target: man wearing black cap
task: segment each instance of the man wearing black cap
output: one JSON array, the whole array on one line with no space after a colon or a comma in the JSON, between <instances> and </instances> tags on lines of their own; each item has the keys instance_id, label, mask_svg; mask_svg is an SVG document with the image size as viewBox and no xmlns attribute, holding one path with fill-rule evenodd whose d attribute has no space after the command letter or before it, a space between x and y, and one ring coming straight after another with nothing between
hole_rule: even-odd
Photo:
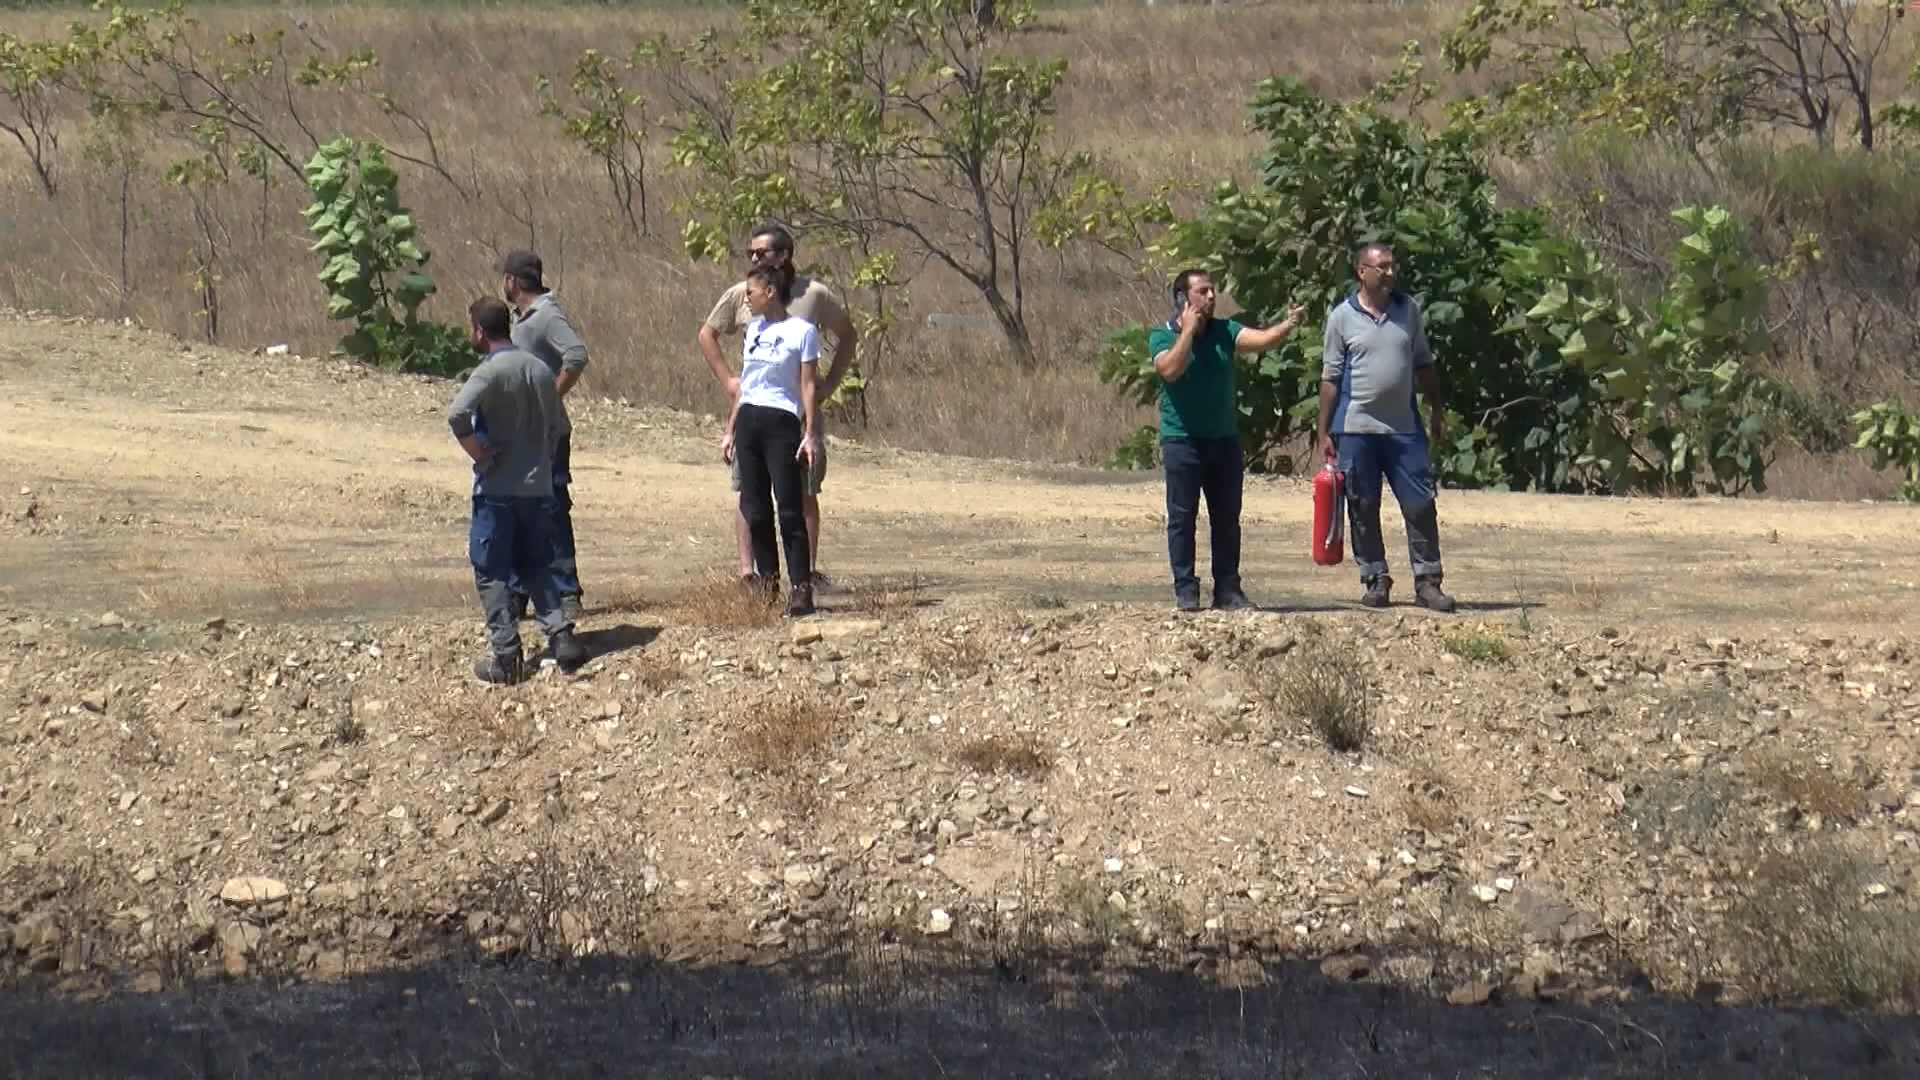
<instances>
[{"instance_id":1,"label":"man wearing black cap","mask_svg":"<svg viewBox=\"0 0 1920 1080\"><path fill-rule=\"evenodd\" d=\"M509 252L500 263L505 300L515 309L512 344L544 362L554 374L557 393L563 398L576 386L589 360L583 340L551 291L544 286L542 259L532 251L521 249ZM553 506L553 572L568 619L580 617L582 588L578 577L570 495L570 434L561 440L554 459ZM516 611L525 611L526 595L516 590Z\"/></svg>"}]
</instances>

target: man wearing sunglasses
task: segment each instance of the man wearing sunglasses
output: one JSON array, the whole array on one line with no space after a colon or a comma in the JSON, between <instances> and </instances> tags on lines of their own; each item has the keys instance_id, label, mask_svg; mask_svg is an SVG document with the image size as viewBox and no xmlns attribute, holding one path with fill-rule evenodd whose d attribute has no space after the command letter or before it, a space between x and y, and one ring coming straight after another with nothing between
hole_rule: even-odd
<instances>
[{"instance_id":1,"label":"man wearing sunglasses","mask_svg":"<svg viewBox=\"0 0 1920 1080\"><path fill-rule=\"evenodd\" d=\"M843 305L823 282L796 274L793 265L795 245L791 232L779 224L760 225L750 236L748 255L752 267L767 265L784 270L788 284L788 313L812 323L821 334L833 338L831 361L816 393L822 402L830 398L853 361L859 337ZM697 334L700 349L715 378L726 388L730 405L740 392L740 378L722 352L721 338L741 333L752 316L747 305L745 282L740 282L725 290ZM814 586L817 591L830 585L819 569L820 515L818 497L826 472L825 431L820 432L819 453L814 459L805 486L803 506L808 533ZM736 533L740 574L744 578L753 574L750 534L744 514L736 514ZM741 479L737 459L732 472L732 489L739 492Z\"/></svg>"}]
</instances>

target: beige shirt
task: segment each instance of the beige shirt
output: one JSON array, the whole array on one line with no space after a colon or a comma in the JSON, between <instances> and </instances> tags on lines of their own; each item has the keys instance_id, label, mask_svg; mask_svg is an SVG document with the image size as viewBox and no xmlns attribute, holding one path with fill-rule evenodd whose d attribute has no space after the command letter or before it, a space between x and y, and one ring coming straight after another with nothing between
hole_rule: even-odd
<instances>
[{"instance_id":1,"label":"beige shirt","mask_svg":"<svg viewBox=\"0 0 1920 1080\"><path fill-rule=\"evenodd\" d=\"M805 276L796 276L793 282L793 299L787 306L788 314L811 322L825 337L831 333L829 325L847 316L844 307L825 284ZM741 332L752 316L746 298L744 281L730 287L723 293L707 318L706 325L723 337Z\"/></svg>"}]
</instances>

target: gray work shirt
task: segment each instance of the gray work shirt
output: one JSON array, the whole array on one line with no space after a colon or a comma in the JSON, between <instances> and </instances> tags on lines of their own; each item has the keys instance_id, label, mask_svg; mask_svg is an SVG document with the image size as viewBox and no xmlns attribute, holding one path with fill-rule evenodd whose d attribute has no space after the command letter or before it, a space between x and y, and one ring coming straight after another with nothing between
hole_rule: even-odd
<instances>
[{"instance_id":1,"label":"gray work shirt","mask_svg":"<svg viewBox=\"0 0 1920 1080\"><path fill-rule=\"evenodd\" d=\"M447 409L448 424L456 437L478 434L494 451L493 457L474 465L476 495L499 497L551 497L553 493L553 459L557 448L570 427L550 369L529 351L504 345L493 350L470 375Z\"/></svg>"},{"instance_id":2,"label":"gray work shirt","mask_svg":"<svg viewBox=\"0 0 1920 1080\"><path fill-rule=\"evenodd\" d=\"M513 343L545 363L556 377L564 370L582 371L588 364L588 352L583 340L557 300L550 291L534 299L525 311L516 316L511 333Z\"/></svg>"},{"instance_id":3,"label":"gray work shirt","mask_svg":"<svg viewBox=\"0 0 1920 1080\"><path fill-rule=\"evenodd\" d=\"M1420 430L1415 401L1415 371L1433 363L1418 304L1408 295L1396 290L1382 315L1377 317L1360 306L1356 291L1330 311L1326 325L1322 380L1337 385L1338 396L1331 423L1332 434L1412 434Z\"/></svg>"}]
</instances>

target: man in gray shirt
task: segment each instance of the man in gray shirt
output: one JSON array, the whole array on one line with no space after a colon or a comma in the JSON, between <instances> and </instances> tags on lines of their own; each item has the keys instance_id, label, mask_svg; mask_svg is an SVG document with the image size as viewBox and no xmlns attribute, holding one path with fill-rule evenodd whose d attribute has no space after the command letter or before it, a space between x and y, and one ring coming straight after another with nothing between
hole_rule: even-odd
<instances>
[{"instance_id":1,"label":"man in gray shirt","mask_svg":"<svg viewBox=\"0 0 1920 1080\"><path fill-rule=\"evenodd\" d=\"M559 665L571 671L588 658L562 605L552 563L554 455L570 429L551 370L535 356L511 344L512 316L505 302L487 297L470 306L470 330L473 347L486 355L450 403L447 414L450 430L474 463L473 504L468 550L493 652L473 668L481 680L502 685L520 682L527 674L512 597L515 582L527 591Z\"/></svg>"},{"instance_id":2,"label":"man in gray shirt","mask_svg":"<svg viewBox=\"0 0 1920 1080\"><path fill-rule=\"evenodd\" d=\"M551 291L544 286L542 261L536 253L523 249L510 252L501 261L504 295L515 310L511 341L547 365L553 374L558 395L563 399L576 386L588 362L587 348L577 330ZM570 437L563 437L554 459L553 523L554 575L569 619L580 618L582 590L577 569L575 538L571 516ZM516 592L516 611L523 615L526 607L526 593Z\"/></svg>"},{"instance_id":3,"label":"man in gray shirt","mask_svg":"<svg viewBox=\"0 0 1920 1080\"><path fill-rule=\"evenodd\" d=\"M1365 591L1361 602L1368 607L1387 608L1392 587L1380 523L1383 478L1392 489L1405 521L1418 605L1437 611L1453 612L1456 602L1441 589L1442 570L1437 513L1437 483L1430 463L1429 440L1442 437L1444 414L1437 375L1417 302L1397 288L1394 253L1388 245L1375 242L1360 248L1355 261L1357 288L1328 314L1318 408L1321 452L1344 472L1353 553ZM1417 408L1416 386L1430 408L1430 426L1423 430Z\"/></svg>"}]
</instances>

